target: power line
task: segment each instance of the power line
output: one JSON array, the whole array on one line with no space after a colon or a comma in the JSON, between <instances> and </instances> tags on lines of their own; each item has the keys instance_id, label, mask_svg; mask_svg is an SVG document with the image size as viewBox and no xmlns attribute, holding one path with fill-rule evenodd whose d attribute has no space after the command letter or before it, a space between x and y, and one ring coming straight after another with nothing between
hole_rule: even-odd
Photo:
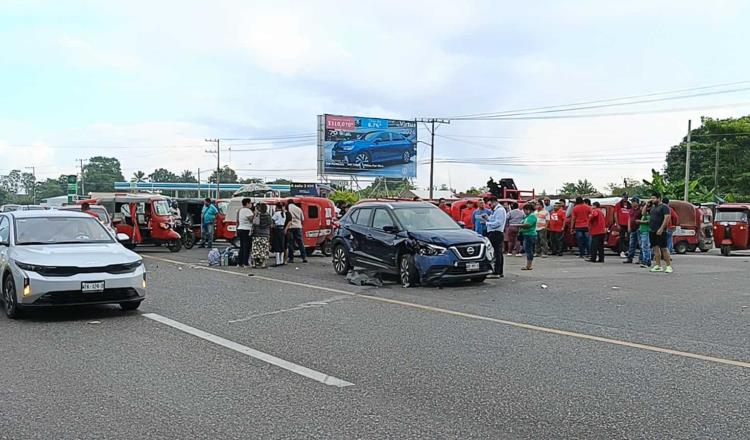
<instances>
[{"instance_id":1,"label":"power line","mask_svg":"<svg viewBox=\"0 0 750 440\"><path fill-rule=\"evenodd\" d=\"M672 113L690 111L697 111L720 108L741 107L749 106L750 102L741 102L737 103L733 103L710 106L689 107L665 109L647 110L624 112L599 113L591 114L565 115L521 116L500 117L490 118L481 118L463 119L461 120L487 121L496 120L494 121L505 120L534 120L557 119L591 118L596 117L628 116L639 115L665 113Z\"/></svg>"},{"instance_id":2,"label":"power line","mask_svg":"<svg viewBox=\"0 0 750 440\"><path fill-rule=\"evenodd\" d=\"M745 84L749 84L750 80L717 84L711 85L674 90L668 91L658 92L614 98L601 99L588 101L583 101L574 103L549 106L534 107L496 112L480 113L457 116L446 118L449 119L458 119L509 113L514 113L543 110L556 109L583 105L603 103L619 101L629 99L636 99L652 97L653 96L664 95L710 89L712 88L733 86Z\"/></svg>"}]
</instances>

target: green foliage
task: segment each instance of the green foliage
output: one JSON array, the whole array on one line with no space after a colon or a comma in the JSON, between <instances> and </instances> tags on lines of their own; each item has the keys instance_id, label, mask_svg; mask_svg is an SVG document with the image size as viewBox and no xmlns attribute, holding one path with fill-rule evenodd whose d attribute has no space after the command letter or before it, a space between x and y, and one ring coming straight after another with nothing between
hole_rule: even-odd
<instances>
[{"instance_id":1,"label":"green foliage","mask_svg":"<svg viewBox=\"0 0 750 440\"><path fill-rule=\"evenodd\" d=\"M174 173L164 168L158 168L151 173L148 177L149 181L153 182L168 183L180 182L180 177Z\"/></svg>"},{"instance_id":2,"label":"green foliage","mask_svg":"<svg viewBox=\"0 0 750 440\"><path fill-rule=\"evenodd\" d=\"M197 183L198 181L192 171L188 170L184 170L179 177L179 182L186 183Z\"/></svg>"},{"instance_id":3,"label":"green foliage","mask_svg":"<svg viewBox=\"0 0 750 440\"><path fill-rule=\"evenodd\" d=\"M383 178L378 176L370 186L360 191L359 196L362 198L373 198L390 196L393 197L407 190L413 189L413 187L407 179Z\"/></svg>"},{"instance_id":4,"label":"green foliage","mask_svg":"<svg viewBox=\"0 0 750 440\"><path fill-rule=\"evenodd\" d=\"M117 158L113 158L98 156L90 158L88 164L84 166L85 189L88 192L110 192L114 191L114 183L120 181L120 182L125 180L122 174L121 165Z\"/></svg>"},{"instance_id":5,"label":"green foliage","mask_svg":"<svg viewBox=\"0 0 750 440\"><path fill-rule=\"evenodd\" d=\"M485 192L481 189L474 187L472 187L465 191L465 194L474 196L478 196L484 193Z\"/></svg>"},{"instance_id":6,"label":"green foliage","mask_svg":"<svg viewBox=\"0 0 750 440\"><path fill-rule=\"evenodd\" d=\"M564 183L562 188L558 191L561 195L572 196L595 196L600 194L598 190L593 186L593 184L586 179L581 180L579 179L577 183L569 182Z\"/></svg>"},{"instance_id":7,"label":"green foliage","mask_svg":"<svg viewBox=\"0 0 750 440\"><path fill-rule=\"evenodd\" d=\"M607 185L608 195L620 197L624 192L632 196L639 196L644 197L648 195L649 189L643 182L636 179L625 178L622 183L611 183Z\"/></svg>"},{"instance_id":8,"label":"green foliage","mask_svg":"<svg viewBox=\"0 0 750 440\"><path fill-rule=\"evenodd\" d=\"M139 183L147 181L146 180L146 175L143 171L139 170L135 172L134 171L132 178L131 177L131 182Z\"/></svg>"},{"instance_id":9,"label":"green foliage","mask_svg":"<svg viewBox=\"0 0 750 440\"><path fill-rule=\"evenodd\" d=\"M698 181L695 192L691 191L691 202L713 201L716 196L726 200L728 196L743 200L750 199L750 116L738 118L718 119L703 118L701 127L692 130L690 182ZM681 187L685 177L685 163L687 144L687 136L679 144L672 147L667 155L664 176L666 181ZM715 189L714 177L717 147L719 154L718 185ZM680 199L683 191L679 191Z\"/></svg>"},{"instance_id":10,"label":"green foliage","mask_svg":"<svg viewBox=\"0 0 750 440\"><path fill-rule=\"evenodd\" d=\"M67 194L67 183L66 176L62 176L57 179L47 179L44 181L38 183L37 188L37 199L40 200L65 195Z\"/></svg>"},{"instance_id":11,"label":"green foliage","mask_svg":"<svg viewBox=\"0 0 750 440\"><path fill-rule=\"evenodd\" d=\"M349 207L355 203L360 199L357 193L350 191L342 190L338 190L331 193L329 198L335 203L337 204L341 202L346 203Z\"/></svg>"},{"instance_id":12,"label":"green foliage","mask_svg":"<svg viewBox=\"0 0 750 440\"><path fill-rule=\"evenodd\" d=\"M229 166L225 165L221 170L221 183L238 183L238 177L234 169L230 168ZM217 173L215 169L209 177L208 181L215 184Z\"/></svg>"}]
</instances>

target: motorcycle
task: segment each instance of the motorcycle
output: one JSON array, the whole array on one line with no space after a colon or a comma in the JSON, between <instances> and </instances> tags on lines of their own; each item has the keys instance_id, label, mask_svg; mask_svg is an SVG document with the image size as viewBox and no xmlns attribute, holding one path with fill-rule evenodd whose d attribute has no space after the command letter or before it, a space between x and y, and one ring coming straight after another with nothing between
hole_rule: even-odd
<instances>
[{"instance_id":1,"label":"motorcycle","mask_svg":"<svg viewBox=\"0 0 750 440\"><path fill-rule=\"evenodd\" d=\"M196 239L194 231L191 222L188 218L187 220L177 219L175 222L174 230L180 234L182 245L185 249L191 249L195 245Z\"/></svg>"}]
</instances>

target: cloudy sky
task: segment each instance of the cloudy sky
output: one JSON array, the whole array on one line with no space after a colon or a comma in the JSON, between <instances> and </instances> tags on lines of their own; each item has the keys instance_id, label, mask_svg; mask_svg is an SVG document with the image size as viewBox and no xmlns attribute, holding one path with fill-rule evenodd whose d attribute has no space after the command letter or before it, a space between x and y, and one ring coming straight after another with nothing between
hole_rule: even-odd
<instances>
[{"instance_id":1,"label":"cloudy sky","mask_svg":"<svg viewBox=\"0 0 750 440\"><path fill-rule=\"evenodd\" d=\"M493 1L163 1L132 2L0 0L0 173L34 165L40 178L75 172L76 159L105 154L120 158L127 178L137 169L149 173L155 168L206 170L216 166L203 138L257 139L224 143L235 151L224 153L224 162L238 169L241 176L288 177L299 180L315 179L315 115L325 113L405 118L462 115L573 103L750 80L750 57L746 57L750 31L750 6L744 1ZM701 116L723 117L750 114L750 91L740 90L732 93L592 110L586 114L621 113L605 117L472 121L457 120L437 130L436 157L444 159L510 158L488 165L436 164L436 182L460 189L483 185L489 177L514 177L520 186L555 192L563 182L587 177L599 187L626 177L646 177L651 167L661 168L665 151L686 133L688 118L698 122ZM421 163L417 183L426 187L430 168ZM427 146L419 144L420 163L428 156ZM429 140L427 130L420 130L420 139Z\"/></svg>"}]
</instances>

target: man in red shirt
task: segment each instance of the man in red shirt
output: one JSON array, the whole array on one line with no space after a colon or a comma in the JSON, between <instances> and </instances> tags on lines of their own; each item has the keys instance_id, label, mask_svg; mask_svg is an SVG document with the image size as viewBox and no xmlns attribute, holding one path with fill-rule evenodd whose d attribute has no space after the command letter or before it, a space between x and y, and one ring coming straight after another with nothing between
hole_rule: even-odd
<instances>
[{"instance_id":1,"label":"man in red shirt","mask_svg":"<svg viewBox=\"0 0 750 440\"><path fill-rule=\"evenodd\" d=\"M600 203L595 201L589 219L589 228L591 236L591 254L590 261L596 263L604 263L604 245L606 233L605 218L600 207Z\"/></svg>"},{"instance_id":2,"label":"man in red shirt","mask_svg":"<svg viewBox=\"0 0 750 440\"><path fill-rule=\"evenodd\" d=\"M579 258L584 258L589 252L589 218L592 209L590 205L585 204L583 198L579 196L575 201L575 205L573 209L570 224L571 232L575 233L579 254Z\"/></svg>"},{"instance_id":3,"label":"man in red shirt","mask_svg":"<svg viewBox=\"0 0 750 440\"><path fill-rule=\"evenodd\" d=\"M550 234L551 255L563 256L563 235L566 213L560 202L556 202L550 215L548 230Z\"/></svg>"},{"instance_id":4,"label":"man in red shirt","mask_svg":"<svg viewBox=\"0 0 750 440\"><path fill-rule=\"evenodd\" d=\"M633 263L638 245L639 239L639 226L638 220L640 220L642 215L642 206L638 197L633 197L631 200L632 208L630 212L630 223L628 228L629 238L629 243L626 261L623 263L628 264Z\"/></svg>"},{"instance_id":5,"label":"man in red shirt","mask_svg":"<svg viewBox=\"0 0 750 440\"><path fill-rule=\"evenodd\" d=\"M618 227L619 225L619 253L622 258L627 257L626 252L628 249L628 235L630 219L630 214L633 207L631 203L628 199L628 193L623 193L620 201L615 204L615 211Z\"/></svg>"},{"instance_id":6,"label":"man in red shirt","mask_svg":"<svg viewBox=\"0 0 750 440\"><path fill-rule=\"evenodd\" d=\"M451 209L444 198L440 198L439 200L438 207L447 214L452 217Z\"/></svg>"},{"instance_id":7,"label":"man in red shirt","mask_svg":"<svg viewBox=\"0 0 750 440\"><path fill-rule=\"evenodd\" d=\"M474 204L472 201L468 201L464 209L461 213L461 220L464 224L464 228L472 231L475 229L473 221L473 215L475 211Z\"/></svg>"}]
</instances>

